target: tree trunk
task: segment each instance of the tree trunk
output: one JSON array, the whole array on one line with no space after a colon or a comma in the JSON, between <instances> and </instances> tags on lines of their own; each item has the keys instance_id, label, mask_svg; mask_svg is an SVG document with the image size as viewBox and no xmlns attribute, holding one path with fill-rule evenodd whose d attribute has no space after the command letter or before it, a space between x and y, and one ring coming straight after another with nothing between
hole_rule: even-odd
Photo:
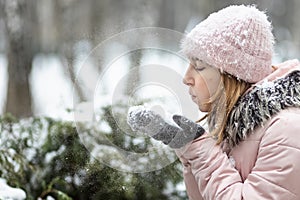
<instances>
[{"instance_id":1,"label":"tree trunk","mask_svg":"<svg viewBox=\"0 0 300 200\"><path fill-rule=\"evenodd\" d=\"M173 0L166 0L161 2L160 13L158 25L159 27L168 28L173 30L175 25L174 14L175 16L175 5L173 4Z\"/></svg>"},{"instance_id":2,"label":"tree trunk","mask_svg":"<svg viewBox=\"0 0 300 200\"><path fill-rule=\"evenodd\" d=\"M299 0L294 0L294 13L293 11L294 17L292 19L292 26L294 30L292 30L292 32L294 36L294 43L297 48L297 52L299 53L297 55L299 58L300 54L300 49L299 44L300 46L300 21L299 23L300 14L298 9L300 8L300 4Z\"/></svg>"},{"instance_id":3,"label":"tree trunk","mask_svg":"<svg viewBox=\"0 0 300 200\"><path fill-rule=\"evenodd\" d=\"M143 56L142 50L138 50L134 52L133 53L130 58L130 65L128 77L126 81L127 81L125 91L124 90L125 95L129 96L134 95L133 93L136 88L139 84L140 80L140 70L139 70L141 66L141 60Z\"/></svg>"},{"instance_id":4,"label":"tree trunk","mask_svg":"<svg viewBox=\"0 0 300 200\"><path fill-rule=\"evenodd\" d=\"M31 15L34 10L29 10L31 5L31 4L22 0L11 0L2 2L4 5L4 18L6 27L8 42L8 50L7 54L8 62L8 86L5 112L9 112L17 117L27 117L32 115L32 111L31 106L32 106L29 81L28 77L30 73L32 66L33 54L32 31L32 22Z\"/></svg>"}]
</instances>

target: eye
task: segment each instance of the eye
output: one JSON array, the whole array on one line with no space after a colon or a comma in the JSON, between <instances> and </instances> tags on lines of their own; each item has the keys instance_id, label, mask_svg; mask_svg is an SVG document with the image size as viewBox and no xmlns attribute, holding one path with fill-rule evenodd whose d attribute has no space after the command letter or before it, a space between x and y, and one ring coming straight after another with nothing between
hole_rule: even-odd
<instances>
[{"instance_id":1,"label":"eye","mask_svg":"<svg viewBox=\"0 0 300 200\"><path fill-rule=\"evenodd\" d=\"M194 69L199 72L204 70L206 67L202 66L195 66L194 64Z\"/></svg>"},{"instance_id":2,"label":"eye","mask_svg":"<svg viewBox=\"0 0 300 200\"><path fill-rule=\"evenodd\" d=\"M206 68L206 64L204 63L202 63L204 62L198 59L199 58L194 58L192 61L192 65L193 65L195 70L199 72L204 70Z\"/></svg>"}]
</instances>

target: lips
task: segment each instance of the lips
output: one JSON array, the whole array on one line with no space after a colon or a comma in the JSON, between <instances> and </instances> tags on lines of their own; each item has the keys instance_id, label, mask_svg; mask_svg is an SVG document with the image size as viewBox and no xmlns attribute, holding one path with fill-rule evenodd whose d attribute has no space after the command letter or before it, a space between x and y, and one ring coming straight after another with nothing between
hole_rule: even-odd
<instances>
[{"instance_id":1,"label":"lips","mask_svg":"<svg viewBox=\"0 0 300 200\"><path fill-rule=\"evenodd\" d=\"M194 96L190 90L189 93L193 101L195 102L196 98L197 98L195 95Z\"/></svg>"},{"instance_id":2,"label":"lips","mask_svg":"<svg viewBox=\"0 0 300 200\"><path fill-rule=\"evenodd\" d=\"M196 96L191 96L192 100L192 101L196 102Z\"/></svg>"}]
</instances>

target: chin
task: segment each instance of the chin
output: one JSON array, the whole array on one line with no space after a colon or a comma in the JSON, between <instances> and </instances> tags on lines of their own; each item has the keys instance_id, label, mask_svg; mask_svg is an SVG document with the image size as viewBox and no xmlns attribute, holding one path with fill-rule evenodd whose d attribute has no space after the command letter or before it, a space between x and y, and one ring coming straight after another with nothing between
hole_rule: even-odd
<instances>
[{"instance_id":1,"label":"chin","mask_svg":"<svg viewBox=\"0 0 300 200\"><path fill-rule=\"evenodd\" d=\"M205 109L201 107L199 107L199 110L202 112L208 112L208 109Z\"/></svg>"},{"instance_id":2,"label":"chin","mask_svg":"<svg viewBox=\"0 0 300 200\"><path fill-rule=\"evenodd\" d=\"M209 112L210 108L209 110L209 105L198 104L198 107L201 112Z\"/></svg>"}]
</instances>

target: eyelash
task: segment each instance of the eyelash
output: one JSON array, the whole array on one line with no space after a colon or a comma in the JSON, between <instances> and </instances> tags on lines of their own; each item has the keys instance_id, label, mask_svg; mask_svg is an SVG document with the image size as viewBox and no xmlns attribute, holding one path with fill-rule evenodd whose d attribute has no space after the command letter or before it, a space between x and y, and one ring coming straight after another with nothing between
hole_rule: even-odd
<instances>
[{"instance_id":1,"label":"eyelash","mask_svg":"<svg viewBox=\"0 0 300 200\"><path fill-rule=\"evenodd\" d=\"M205 67L197 68L199 67L195 67L193 68L197 71L202 71L206 68Z\"/></svg>"},{"instance_id":2,"label":"eyelash","mask_svg":"<svg viewBox=\"0 0 300 200\"><path fill-rule=\"evenodd\" d=\"M195 57L193 65L195 70L198 72L204 71L203 70L207 67L203 66L205 67L198 67L200 66L199 62L200 64L200 60L196 58Z\"/></svg>"}]
</instances>

